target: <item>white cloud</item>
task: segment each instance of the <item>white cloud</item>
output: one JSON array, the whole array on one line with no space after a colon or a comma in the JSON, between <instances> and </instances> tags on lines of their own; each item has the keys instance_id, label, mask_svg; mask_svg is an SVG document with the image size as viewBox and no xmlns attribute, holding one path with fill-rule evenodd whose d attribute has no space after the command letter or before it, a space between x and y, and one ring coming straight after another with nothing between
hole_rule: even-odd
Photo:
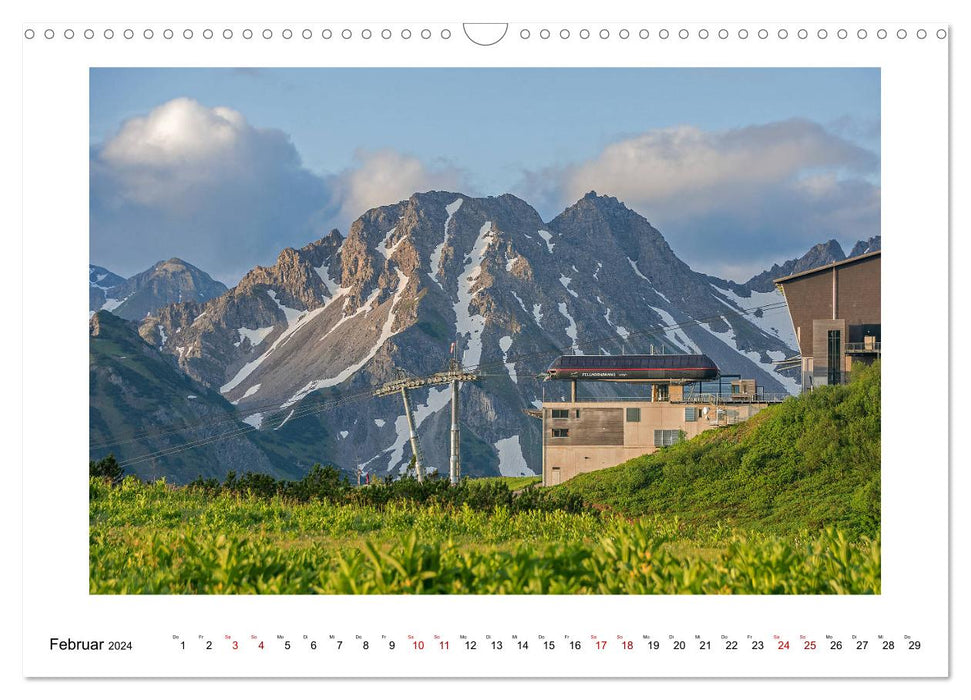
<instances>
[{"instance_id":1,"label":"white cloud","mask_svg":"<svg viewBox=\"0 0 971 700\"><path fill-rule=\"evenodd\" d=\"M282 247L303 245L338 226L345 234L350 223L370 208L396 202L428 189L460 189L463 173L445 164L430 166L414 156L391 150L357 151L354 165L336 174L318 175L304 168L295 146L284 131L253 127L240 112L226 106L211 107L185 97L174 99L123 123L107 141L91 149L91 259L129 276L157 261L175 256L188 260L230 285L255 264L272 264Z\"/></svg>"},{"instance_id":2,"label":"white cloud","mask_svg":"<svg viewBox=\"0 0 971 700\"><path fill-rule=\"evenodd\" d=\"M272 262L282 247L304 244L314 236L310 221L329 201L323 179L305 169L291 139L279 130L254 128L241 113L227 107L208 107L188 98L177 98L156 107L147 114L125 121L111 138L91 150L91 260L105 260L127 274L143 269L157 260L177 256L189 260L227 283L254 264Z\"/></svg>"},{"instance_id":3,"label":"white cloud","mask_svg":"<svg viewBox=\"0 0 971 700\"><path fill-rule=\"evenodd\" d=\"M225 107L207 108L190 98L176 98L158 107L146 116L137 117L125 122L120 130L101 150L102 160L118 165L168 166L212 160L214 156L225 156L254 131L239 112Z\"/></svg>"},{"instance_id":4,"label":"white cloud","mask_svg":"<svg viewBox=\"0 0 971 700\"><path fill-rule=\"evenodd\" d=\"M879 233L879 156L805 119L794 119L724 131L706 131L691 125L648 131L607 145L591 159L560 168L527 173L521 188L526 199L538 200L548 214L574 202L590 190L617 197L658 226L677 253L696 268L715 273L741 270L761 252L772 260L836 236L850 242ZM752 274L761 271L754 262L749 268Z\"/></svg>"},{"instance_id":5,"label":"white cloud","mask_svg":"<svg viewBox=\"0 0 971 700\"><path fill-rule=\"evenodd\" d=\"M389 149L373 150L360 149L355 154L355 164L335 177L333 183L335 201L339 203L340 218L345 221L351 221L369 209L406 199L416 192L432 190L463 190L465 177L461 171L451 166L430 167L417 157Z\"/></svg>"},{"instance_id":6,"label":"white cloud","mask_svg":"<svg viewBox=\"0 0 971 700\"><path fill-rule=\"evenodd\" d=\"M800 179L804 174L821 168L865 172L871 171L878 162L873 154L825 131L820 125L805 120L791 120L720 132L704 131L691 125L650 131L609 145L593 160L571 167L565 174L563 188L568 200L575 200L591 189L607 192L623 200L660 207L672 202L681 210L702 213L729 205L739 205L738 195L748 193L749 198L758 198L765 187Z\"/></svg>"}]
</instances>

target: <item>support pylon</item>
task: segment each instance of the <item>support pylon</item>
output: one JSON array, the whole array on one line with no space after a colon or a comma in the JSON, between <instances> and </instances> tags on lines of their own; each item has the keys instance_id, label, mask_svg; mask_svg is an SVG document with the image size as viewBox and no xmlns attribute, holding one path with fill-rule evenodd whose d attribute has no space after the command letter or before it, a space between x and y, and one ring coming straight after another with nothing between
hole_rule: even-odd
<instances>
[{"instance_id":1,"label":"support pylon","mask_svg":"<svg viewBox=\"0 0 971 700\"><path fill-rule=\"evenodd\" d=\"M457 379L453 379L451 383L451 423L450 468L450 483L454 485L458 484L460 477L460 440L459 417L459 383Z\"/></svg>"},{"instance_id":2,"label":"support pylon","mask_svg":"<svg viewBox=\"0 0 971 700\"><path fill-rule=\"evenodd\" d=\"M424 467L423 462L423 457L420 446L419 438L416 429L406 387L402 386L400 390L403 400L406 417L409 429L410 439L412 450L415 457L415 464L417 479L419 483L423 482Z\"/></svg>"},{"instance_id":3,"label":"support pylon","mask_svg":"<svg viewBox=\"0 0 971 700\"><path fill-rule=\"evenodd\" d=\"M451 384L452 411L451 440L449 466L450 483L457 484L461 474L460 449L459 397L459 386L461 382L474 382L480 378L478 373L462 370L457 361L453 359L448 370L424 377L409 377L400 372L398 378L385 384L374 392L374 396L379 397L400 393L404 404L412 450L416 460L417 477L421 482L424 475L425 463L408 395L408 390L436 385Z\"/></svg>"}]
</instances>

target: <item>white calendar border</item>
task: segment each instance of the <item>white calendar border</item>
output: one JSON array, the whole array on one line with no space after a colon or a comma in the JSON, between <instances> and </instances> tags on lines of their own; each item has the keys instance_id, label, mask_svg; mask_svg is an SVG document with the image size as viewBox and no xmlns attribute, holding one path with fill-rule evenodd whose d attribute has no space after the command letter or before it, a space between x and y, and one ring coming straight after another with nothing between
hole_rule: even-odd
<instances>
[{"instance_id":1,"label":"white calendar border","mask_svg":"<svg viewBox=\"0 0 971 700\"><path fill-rule=\"evenodd\" d=\"M899 143L900 131L895 132L894 122L903 115L926 126L928 122L919 113L919 100L924 91L941 91L941 86L920 73L918 68L911 66L894 68L902 72L901 76L894 75L888 78L886 64L884 64L883 161L885 165L883 180L883 218L884 234L889 242L886 274L890 275L888 284L884 285L885 309L892 319L898 310L908 310L912 301L904 298L899 287L892 284L895 271L900 272L902 261L912 265L926 264L929 269L942 269L939 261L946 258L946 241L943 250L936 240L922 241L924 248L921 252L908 249L906 262L893 257L893 247L894 231L903 231L905 222L916 222L912 212L904 211L909 208L908 201L904 196L894 197L895 192L900 193L906 190L908 196L926 210L921 213L922 226L946 231L946 208L932 206L932 202L939 202L946 191L946 182L935 181L935 173L941 172L940 154L946 153L946 141L947 127L945 122L942 128L932 129L931 137L921 145L937 154L938 161L930 160L930 168L922 167L920 179L904 183L898 181L894 184L896 174L890 165L895 159L906 158L908 162L916 165L926 163L926 153L917 152L917 144ZM66 610L76 606L89 609L106 620L118 615L122 619L129 616L150 613L157 603L164 615L165 608L187 604L192 609L188 614L203 620L207 614L227 615L231 612L223 609L213 613L214 609L237 606L241 604L249 614L263 614L263 610L254 612L252 608L265 605L270 607L294 605L293 611L304 610L307 599L263 599L252 605L248 599L225 599L230 602L213 603L211 599L198 599L194 602L182 601L177 602L162 598L132 599L120 603L115 599L90 598L85 595L79 600L74 591L67 590L63 582L77 577L78 569L83 570L82 582L86 582L87 561L86 554L86 503L83 512L83 537L78 539L75 533L73 545L69 535L64 534L76 529L69 524L79 522L77 504L72 501L69 494L55 491L44 503L44 512L34 511L30 508L35 504L31 490L38 485L28 463L25 467L25 526L26 534L24 546L25 573L32 576L43 569L35 566L34 553L38 551L58 551L67 543L70 548L67 566L59 566L57 571L49 570L51 578L59 582L53 586L31 579L25 587L25 620L31 623L30 613L42 607L54 617L60 615L62 620ZM764 614L769 607L768 616L772 617L799 614L801 605L804 612L815 613L820 606L828 608L827 613L846 620L861 615L860 608L874 608L861 614L875 616L869 621L872 625L876 618L891 611L900 614L899 605L916 605L921 607L917 617L927 617L932 632L940 638L946 638L946 625L943 629L939 626L942 621L946 624L946 606L947 594L946 579L942 578L922 588L922 600L914 601L912 596L902 596L893 587L904 582L913 583L906 575L906 570L898 577L895 569L902 561L899 555L901 548L896 543L906 546L909 551L918 551L926 541L907 532L907 527L893 514L896 501L898 509L903 496L926 498L921 515L934 524L934 531L945 532L947 526L946 503L941 501L941 493L946 493L946 472L942 472L943 480L937 479L923 490L911 484L903 485L885 477L884 486L885 509L884 546L884 593L875 604L861 602L859 598L846 599L840 598L827 599L822 604L817 600L784 599L780 602L751 599L746 603L744 599L705 599L669 598L663 599L664 605L674 607L685 606L693 614L698 614L699 608L705 614L726 614L725 610L739 605L738 611L733 613L729 610L727 614L748 615L760 612L746 609L747 605L759 606ZM77 182L77 165L83 163L84 180L86 184L86 166L87 140L86 123L78 124L62 119L60 125L61 131L53 141L60 140L64 143L45 143L48 154L66 153L74 154L64 172L48 178L47 185L53 187L64 193L65 207L44 223L49 226L56 221L63 230L71 230L71 222L76 219L79 205L83 205L86 220L86 191L81 198L71 186L73 170L73 182ZM68 72L63 71L59 77L62 81L63 89L50 91L47 95L39 96L44 103L60 109L63 115L65 99L73 104L86 103L87 94L86 85L79 86ZM85 238L79 244L75 240L68 248L69 252L56 262L54 268L45 267L45 274L56 279L71 279L78 276L77 271L70 268L80 265L83 272L83 259L87 258L87 246ZM29 352L25 358L25 384L28 394L25 398L25 442L30 446L32 438L39 441L34 444L40 444L41 433L32 433L31 408L38 408L31 404L30 392L36 386L31 382L39 376L32 372L33 363L44 359L41 353L33 356ZM580 608L590 605L594 615L605 609L617 615L617 619L625 619L630 617L628 602L632 599L620 597L604 599L584 599L589 602L575 602L571 598L568 606ZM393 598L388 603L398 611L403 606L416 609L418 616L429 620L429 614L441 613L442 608L450 608L455 598L444 601L425 600ZM741 58L735 58L736 65L758 65L766 62L766 50L761 48L754 54L745 55L746 48L718 48L716 60L722 62L733 59L736 49L742 53ZM86 448L86 427L81 425L76 426L66 425L59 442L62 446L59 454L74 454L79 435L83 436L83 442ZM906 426L893 423L889 407L884 416L885 434L885 468L895 440L903 433ZM25 260L24 278L27 283L25 291L29 297L32 291L29 282L37 271L31 268L32 242L30 236L32 222L30 216L25 216ZM895 376L895 370L891 357L884 361L885 371L884 392L889 406L895 394L891 383ZM470 608L499 606L504 607L506 603L492 598L487 601L461 599L460 610L468 614ZM41 339L40 345L45 345L43 334L31 323L31 319L24 318L24 337L33 344ZM946 541L923 549L928 559L946 562ZM932 452L921 451L921 464L946 464L946 451L942 455ZM936 294L946 296L946 275L926 280L928 285ZM30 160L25 161L25 211L31 213L30 184ZM658 57L668 65L690 65L687 61L677 56L675 50L666 48L667 54ZM555 51L560 56L545 54L540 61L547 63L563 59L569 62L578 62L577 56ZM189 65L199 56L193 56L194 48L186 50L180 47L178 62ZM84 398L82 415L86 415L86 375L82 371L80 384L70 384L73 393L84 383L83 390L78 394ZM536 607L536 599L521 600L509 599L510 610L515 614L517 605L523 605L531 609ZM44 537L44 527L50 513L62 514L57 519L58 527L50 529L50 536ZM365 599L341 600L342 605L352 608L363 604L363 608L371 607ZM221 49L219 63L230 65L241 63L232 59L232 50L228 54ZM418 48L419 57L416 62L432 62L438 58L438 53L427 54ZM25 630L25 670L29 670L26 664L30 659L29 630ZM43 158L35 145L27 139L31 157ZM946 316L932 315L933 325L946 323ZM80 355L71 354L77 363L73 368L74 372L82 368L79 358L85 354L81 351ZM25 97L29 100L34 98L27 83L31 79L28 73L28 79L25 83ZM44 126L43 119L29 126L26 119L24 127L40 129ZM516 65L517 57L506 53L502 60L511 60L507 65ZM281 65L296 65L293 58L282 57ZM206 65L217 65L212 60L212 55L202 55ZM102 61L112 61L111 49L107 49ZM32 303L47 301L41 292L39 297L32 297ZM380 59L372 54L365 59L380 64ZM935 210L944 213L943 221L935 219ZM40 381L38 385L42 392L51 389ZM905 445L903 450L893 452L894 456L907 454ZM707 606L726 609L709 613ZM898 85L898 80L908 82L909 86L900 85L900 90L895 89ZM171 52L161 49L161 56L168 55L171 63ZM272 65L272 60L259 61L259 65ZM72 337L67 340L67 347L78 341ZM271 610L268 614L275 617L281 613L276 610ZM83 539L79 551L75 551L79 539ZM53 487L45 481L43 488L48 490ZM821 26L819 23L804 23L811 27ZM83 155L76 152L78 145L82 146ZM64 410L78 410L77 406L72 405ZM158 58L157 54L148 58L149 62ZM562 600L558 600L555 607L562 607ZM904 26L899 23L892 23L890 27ZM353 619L359 620L361 616L358 611ZM891 117L890 109L895 109L895 117ZM62 335L75 335L72 330ZM914 71L913 75L903 75L909 71ZM499 65L494 59L490 65ZM365 60L358 60L357 64L363 64ZM47 117L52 118L53 112L49 112ZM422 606L428 606L430 610L424 610ZM486 618L494 614L486 612ZM699 55L695 54L694 59L698 61ZM64 461L75 461L74 457ZM60 348L66 347L62 341ZM799 23L786 23L792 26ZM845 62L839 65L852 65ZM33 56L27 62L29 66ZM891 77L893 82L887 85ZM899 217L891 221L892 216ZM45 491L45 496L49 495L49 491ZM133 61L126 61L129 66ZM75 257L83 258L80 262ZM82 312L81 317L87 321ZM897 553L895 561L895 548Z\"/></svg>"}]
</instances>

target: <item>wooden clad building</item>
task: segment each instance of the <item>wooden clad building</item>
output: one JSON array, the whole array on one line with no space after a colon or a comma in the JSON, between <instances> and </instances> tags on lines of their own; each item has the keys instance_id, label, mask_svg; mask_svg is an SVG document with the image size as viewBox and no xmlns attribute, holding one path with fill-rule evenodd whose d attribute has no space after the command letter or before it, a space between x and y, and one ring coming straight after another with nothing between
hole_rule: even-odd
<instances>
[{"instance_id":1,"label":"wooden clad building","mask_svg":"<svg viewBox=\"0 0 971 700\"><path fill-rule=\"evenodd\" d=\"M849 380L853 362L869 363L881 355L881 280L881 251L875 251L774 280L786 299L801 355L801 383L804 391L820 385L845 383Z\"/></svg>"}]
</instances>

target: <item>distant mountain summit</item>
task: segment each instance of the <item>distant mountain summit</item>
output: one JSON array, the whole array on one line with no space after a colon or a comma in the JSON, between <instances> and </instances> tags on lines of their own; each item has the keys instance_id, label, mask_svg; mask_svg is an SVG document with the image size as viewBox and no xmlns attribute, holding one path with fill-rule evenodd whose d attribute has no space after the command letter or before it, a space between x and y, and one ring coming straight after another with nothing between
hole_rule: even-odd
<instances>
[{"instance_id":1,"label":"distant mountain summit","mask_svg":"<svg viewBox=\"0 0 971 700\"><path fill-rule=\"evenodd\" d=\"M881 249L881 238L879 235L870 238L865 241L858 241L850 253L848 257L854 257L879 250Z\"/></svg>"},{"instance_id":2,"label":"distant mountain summit","mask_svg":"<svg viewBox=\"0 0 971 700\"><path fill-rule=\"evenodd\" d=\"M125 279L101 266L89 265L89 307L91 314L103 307L107 299L106 294L115 287L125 282Z\"/></svg>"},{"instance_id":3,"label":"distant mountain summit","mask_svg":"<svg viewBox=\"0 0 971 700\"><path fill-rule=\"evenodd\" d=\"M821 266L880 249L880 235L864 241L857 241L848 257L838 242L833 240L815 245L801 257L789 260L781 265L774 265L769 269L753 277L742 286L758 292L768 292L774 289L773 280L790 275L795 274Z\"/></svg>"},{"instance_id":4,"label":"distant mountain summit","mask_svg":"<svg viewBox=\"0 0 971 700\"><path fill-rule=\"evenodd\" d=\"M138 320L167 305L191 300L202 302L220 295L226 291L226 286L194 266L176 257L157 263L149 269L126 280L100 267L91 266L91 297L90 312L105 310L128 320ZM100 280L96 287L95 280L100 276Z\"/></svg>"}]
</instances>

